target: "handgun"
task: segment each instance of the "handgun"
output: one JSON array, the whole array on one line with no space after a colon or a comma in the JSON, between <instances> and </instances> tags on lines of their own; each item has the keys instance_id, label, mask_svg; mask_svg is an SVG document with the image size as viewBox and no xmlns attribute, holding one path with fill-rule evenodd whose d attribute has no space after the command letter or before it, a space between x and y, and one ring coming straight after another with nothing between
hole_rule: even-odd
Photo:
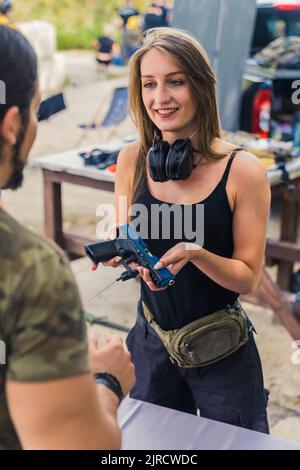
<instances>
[{"instance_id":1,"label":"handgun","mask_svg":"<svg viewBox=\"0 0 300 470\"><path fill-rule=\"evenodd\" d=\"M155 269L153 268L160 260L150 252L145 242L140 236L134 227L130 224L125 224L117 227L117 237L113 240L101 240L85 245L85 252L92 262L96 264L107 261L117 256L121 256L121 262L126 269L117 280L125 281L137 276L138 271L130 267L129 264L134 261L150 271L150 275L156 287L161 288L172 286L175 282L175 277L167 268Z\"/></svg>"}]
</instances>

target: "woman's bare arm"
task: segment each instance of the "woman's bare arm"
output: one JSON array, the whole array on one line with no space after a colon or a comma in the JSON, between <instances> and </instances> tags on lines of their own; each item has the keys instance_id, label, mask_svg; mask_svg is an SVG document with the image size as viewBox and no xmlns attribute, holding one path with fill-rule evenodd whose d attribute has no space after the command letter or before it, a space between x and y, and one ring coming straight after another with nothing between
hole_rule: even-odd
<instances>
[{"instance_id":1,"label":"woman's bare arm","mask_svg":"<svg viewBox=\"0 0 300 470\"><path fill-rule=\"evenodd\" d=\"M134 142L122 148L118 157L114 196L116 216L116 224L120 225L129 223L128 211L130 203L130 196L134 181L134 176L137 162L139 146L139 142Z\"/></svg>"},{"instance_id":2,"label":"woman's bare arm","mask_svg":"<svg viewBox=\"0 0 300 470\"><path fill-rule=\"evenodd\" d=\"M130 203L130 196L133 185L134 177L138 154L139 144L138 142L134 142L123 147L120 152L118 157L114 197L114 211L115 209L113 226L110 230L110 235L113 239L116 235L116 227L124 224L128 224L130 220L128 214ZM115 268L121 265L121 261L119 256L105 262L101 263L105 266L113 267ZM97 270L97 265L92 265L92 270Z\"/></svg>"},{"instance_id":3,"label":"woman's bare arm","mask_svg":"<svg viewBox=\"0 0 300 470\"><path fill-rule=\"evenodd\" d=\"M231 175L236 192L233 220L233 228L234 250L232 259L219 256L205 249L195 250L192 255L192 263L214 281L224 287L233 291L244 294L253 291L258 283L263 262L271 196L268 178L265 170L257 158L243 151L237 156L232 165Z\"/></svg>"}]
</instances>

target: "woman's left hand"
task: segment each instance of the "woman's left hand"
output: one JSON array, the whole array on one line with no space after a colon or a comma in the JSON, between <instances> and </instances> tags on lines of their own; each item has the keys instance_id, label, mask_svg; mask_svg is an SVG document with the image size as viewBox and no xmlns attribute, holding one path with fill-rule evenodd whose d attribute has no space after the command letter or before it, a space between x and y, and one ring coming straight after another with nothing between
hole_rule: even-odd
<instances>
[{"instance_id":1,"label":"woman's left hand","mask_svg":"<svg viewBox=\"0 0 300 470\"><path fill-rule=\"evenodd\" d=\"M192 258L196 250L200 249L200 246L190 243L181 242L177 244L165 253L161 258L159 262L155 265L155 269L167 268L175 276ZM161 291L167 288L157 288L151 278L149 270L140 266L138 268L139 274L147 284L150 289L154 291Z\"/></svg>"}]
</instances>

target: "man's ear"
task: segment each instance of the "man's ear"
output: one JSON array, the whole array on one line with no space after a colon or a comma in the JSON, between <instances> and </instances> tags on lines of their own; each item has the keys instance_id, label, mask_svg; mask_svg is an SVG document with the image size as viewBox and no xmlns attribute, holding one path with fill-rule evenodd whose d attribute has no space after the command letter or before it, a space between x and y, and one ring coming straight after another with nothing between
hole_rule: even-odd
<instances>
[{"instance_id":1,"label":"man's ear","mask_svg":"<svg viewBox=\"0 0 300 470\"><path fill-rule=\"evenodd\" d=\"M0 124L0 134L3 140L8 144L12 146L16 144L19 131L20 127L20 112L18 106L11 106L6 113Z\"/></svg>"}]
</instances>

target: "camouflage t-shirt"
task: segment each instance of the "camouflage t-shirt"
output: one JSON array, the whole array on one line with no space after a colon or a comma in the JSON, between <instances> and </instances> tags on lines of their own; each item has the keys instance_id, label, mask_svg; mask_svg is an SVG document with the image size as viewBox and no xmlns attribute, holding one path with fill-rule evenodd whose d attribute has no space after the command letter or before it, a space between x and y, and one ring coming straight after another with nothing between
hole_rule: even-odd
<instances>
[{"instance_id":1,"label":"camouflage t-shirt","mask_svg":"<svg viewBox=\"0 0 300 470\"><path fill-rule=\"evenodd\" d=\"M38 382L61 379L89 371L86 330L82 306L77 288L67 260L61 251L50 242L22 226L0 208L0 449L20 449L20 443L9 414L5 392L5 381L28 382Z\"/></svg>"}]
</instances>

